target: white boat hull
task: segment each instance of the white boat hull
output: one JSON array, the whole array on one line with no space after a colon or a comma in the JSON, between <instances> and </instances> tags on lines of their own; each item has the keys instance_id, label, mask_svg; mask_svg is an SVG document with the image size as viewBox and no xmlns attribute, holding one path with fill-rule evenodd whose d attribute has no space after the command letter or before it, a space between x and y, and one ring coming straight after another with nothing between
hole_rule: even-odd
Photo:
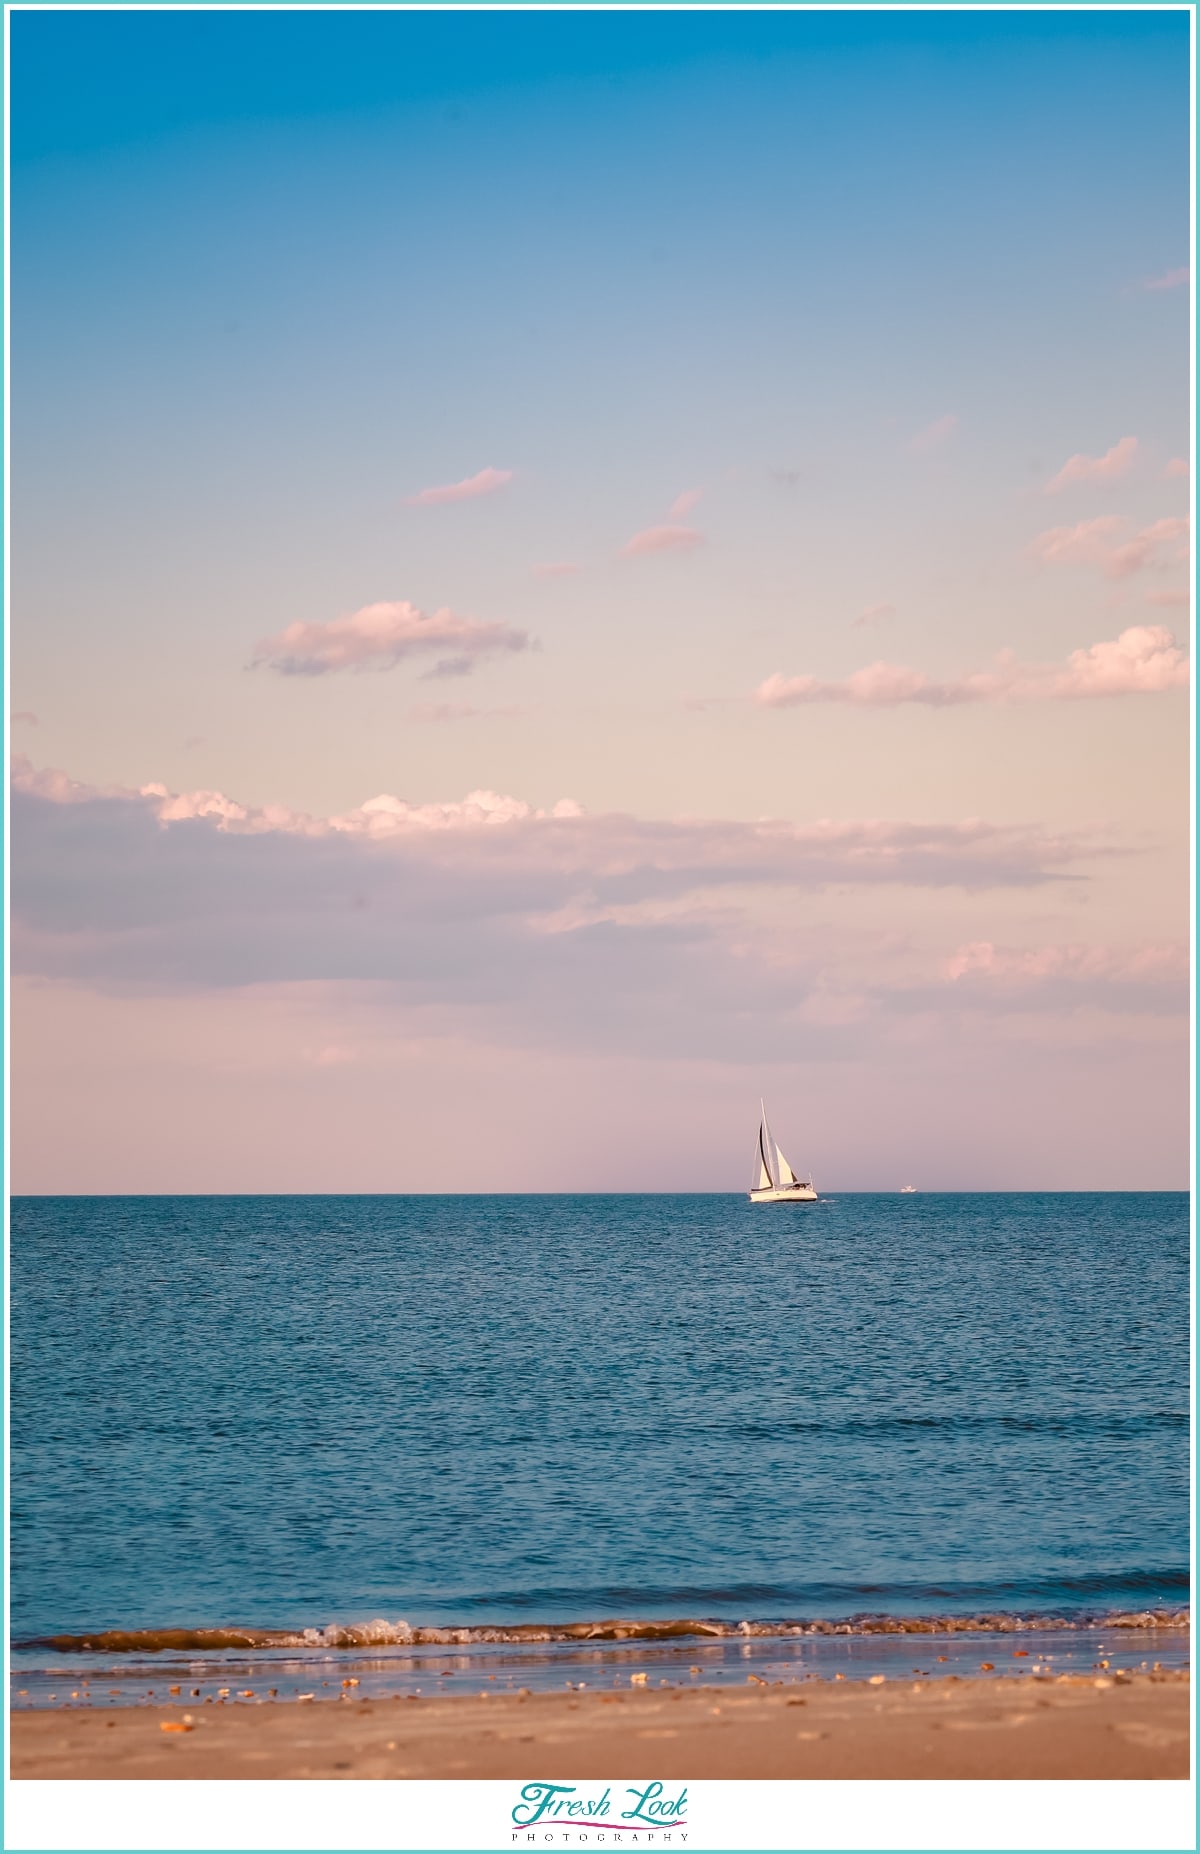
<instances>
[{"instance_id":1,"label":"white boat hull","mask_svg":"<svg viewBox=\"0 0 1200 1854\"><path fill-rule=\"evenodd\" d=\"M792 1186L770 1187L751 1190L749 1195L751 1203L792 1203L817 1201L817 1193L811 1183L799 1182Z\"/></svg>"}]
</instances>

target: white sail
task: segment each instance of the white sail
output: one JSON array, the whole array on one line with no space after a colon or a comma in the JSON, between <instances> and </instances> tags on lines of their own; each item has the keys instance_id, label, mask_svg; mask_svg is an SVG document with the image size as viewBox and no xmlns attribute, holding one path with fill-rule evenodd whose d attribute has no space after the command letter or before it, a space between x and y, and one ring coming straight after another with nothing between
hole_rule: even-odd
<instances>
[{"instance_id":1,"label":"white sail","mask_svg":"<svg viewBox=\"0 0 1200 1854\"><path fill-rule=\"evenodd\" d=\"M777 1182L780 1187L795 1185L798 1181L789 1163L783 1154L781 1149L776 1143L775 1152L777 1167Z\"/></svg>"},{"instance_id":2,"label":"white sail","mask_svg":"<svg viewBox=\"0 0 1200 1854\"><path fill-rule=\"evenodd\" d=\"M756 1147L751 1189L756 1190L771 1188L774 1184L768 1156L772 1148L764 1114L760 1127Z\"/></svg>"}]
</instances>

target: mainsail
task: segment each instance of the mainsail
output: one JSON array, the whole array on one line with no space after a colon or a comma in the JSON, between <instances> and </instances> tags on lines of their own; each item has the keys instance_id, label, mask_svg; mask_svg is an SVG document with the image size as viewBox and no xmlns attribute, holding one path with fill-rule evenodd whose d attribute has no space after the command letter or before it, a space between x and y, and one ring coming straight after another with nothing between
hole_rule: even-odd
<instances>
[{"instance_id":1,"label":"mainsail","mask_svg":"<svg viewBox=\"0 0 1200 1854\"><path fill-rule=\"evenodd\" d=\"M767 1189L774 1185L770 1156L774 1150L767 1124L764 1110L760 1126L756 1148L751 1187L752 1191Z\"/></svg>"},{"instance_id":2,"label":"mainsail","mask_svg":"<svg viewBox=\"0 0 1200 1854\"><path fill-rule=\"evenodd\" d=\"M799 1182L792 1168L771 1133L765 1110L765 1104L760 1102L761 1118L755 1157L752 1190L758 1191L770 1188L778 1189L794 1186Z\"/></svg>"}]
</instances>

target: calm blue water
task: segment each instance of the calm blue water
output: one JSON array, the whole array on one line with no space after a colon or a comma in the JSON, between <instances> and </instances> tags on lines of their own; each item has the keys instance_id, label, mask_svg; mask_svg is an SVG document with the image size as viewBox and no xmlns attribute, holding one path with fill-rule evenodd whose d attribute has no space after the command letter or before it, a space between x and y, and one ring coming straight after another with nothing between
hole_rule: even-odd
<instances>
[{"instance_id":1,"label":"calm blue water","mask_svg":"<svg viewBox=\"0 0 1200 1854\"><path fill-rule=\"evenodd\" d=\"M1180 1607L1188 1598L1187 1198L1181 1194L844 1196L811 1207L757 1208L729 1196L16 1199L12 1207L12 1619L17 1640L56 1632L239 1624L281 1628L402 1617L415 1624L694 1615L728 1618Z\"/></svg>"}]
</instances>

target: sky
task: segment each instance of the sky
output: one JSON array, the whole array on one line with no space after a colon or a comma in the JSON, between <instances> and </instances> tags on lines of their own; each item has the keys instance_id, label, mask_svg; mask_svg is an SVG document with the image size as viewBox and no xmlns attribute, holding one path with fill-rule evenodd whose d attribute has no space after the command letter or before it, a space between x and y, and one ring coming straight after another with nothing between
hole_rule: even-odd
<instances>
[{"instance_id":1,"label":"sky","mask_svg":"<svg viewBox=\"0 0 1200 1854\"><path fill-rule=\"evenodd\" d=\"M11 14L13 1174L19 1192L744 1190L763 1096L784 1151L825 1190L1183 1188L1188 1178L1189 332L1189 22L1187 12L147 12Z\"/></svg>"}]
</instances>

